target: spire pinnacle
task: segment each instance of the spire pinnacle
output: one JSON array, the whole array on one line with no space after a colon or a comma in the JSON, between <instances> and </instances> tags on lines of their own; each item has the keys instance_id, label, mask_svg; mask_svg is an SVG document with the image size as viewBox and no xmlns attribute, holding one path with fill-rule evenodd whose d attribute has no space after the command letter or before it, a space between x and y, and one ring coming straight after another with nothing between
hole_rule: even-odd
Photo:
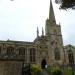
<instances>
[{"instance_id":1,"label":"spire pinnacle","mask_svg":"<svg viewBox=\"0 0 75 75\"><path fill-rule=\"evenodd\" d=\"M37 26L37 38L39 35L39 30Z\"/></svg>"},{"instance_id":2,"label":"spire pinnacle","mask_svg":"<svg viewBox=\"0 0 75 75\"><path fill-rule=\"evenodd\" d=\"M49 15L49 19L54 22L55 20L54 10L53 9L52 0L50 0L50 4Z\"/></svg>"},{"instance_id":3,"label":"spire pinnacle","mask_svg":"<svg viewBox=\"0 0 75 75\"><path fill-rule=\"evenodd\" d=\"M42 36L44 36L44 31L42 26Z\"/></svg>"}]
</instances>

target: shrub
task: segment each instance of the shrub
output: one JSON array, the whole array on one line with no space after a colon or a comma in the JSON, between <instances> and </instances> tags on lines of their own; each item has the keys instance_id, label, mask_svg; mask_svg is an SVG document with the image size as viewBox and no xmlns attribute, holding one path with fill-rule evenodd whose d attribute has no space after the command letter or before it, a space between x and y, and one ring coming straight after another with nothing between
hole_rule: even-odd
<instances>
[{"instance_id":1,"label":"shrub","mask_svg":"<svg viewBox=\"0 0 75 75\"><path fill-rule=\"evenodd\" d=\"M51 71L52 75L61 75L61 71L60 66L56 65L54 65L53 67L52 65Z\"/></svg>"},{"instance_id":2,"label":"shrub","mask_svg":"<svg viewBox=\"0 0 75 75\"><path fill-rule=\"evenodd\" d=\"M31 71L32 75L40 75L42 71L41 67L38 65L35 64L31 65Z\"/></svg>"},{"instance_id":3,"label":"shrub","mask_svg":"<svg viewBox=\"0 0 75 75\"><path fill-rule=\"evenodd\" d=\"M72 75L72 68L70 67L66 67L68 68L64 68L64 75Z\"/></svg>"}]
</instances>

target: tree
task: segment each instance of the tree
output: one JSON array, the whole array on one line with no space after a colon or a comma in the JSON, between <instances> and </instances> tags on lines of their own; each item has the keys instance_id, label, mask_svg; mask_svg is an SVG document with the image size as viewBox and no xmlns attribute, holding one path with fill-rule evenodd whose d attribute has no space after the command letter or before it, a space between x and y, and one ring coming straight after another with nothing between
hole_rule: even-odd
<instances>
[{"instance_id":1,"label":"tree","mask_svg":"<svg viewBox=\"0 0 75 75\"><path fill-rule=\"evenodd\" d=\"M70 8L75 9L75 0L56 0L54 1L58 4L60 4L60 8L62 9L66 9Z\"/></svg>"}]
</instances>

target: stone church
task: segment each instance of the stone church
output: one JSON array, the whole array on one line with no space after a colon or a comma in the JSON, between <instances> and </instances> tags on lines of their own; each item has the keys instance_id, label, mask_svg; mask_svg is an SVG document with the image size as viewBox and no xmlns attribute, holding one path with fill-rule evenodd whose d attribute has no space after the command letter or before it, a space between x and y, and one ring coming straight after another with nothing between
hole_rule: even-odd
<instances>
[{"instance_id":1,"label":"stone church","mask_svg":"<svg viewBox=\"0 0 75 75\"><path fill-rule=\"evenodd\" d=\"M37 36L34 40L33 42L17 41L8 40L6 41L0 41L0 75L22 75L22 67L26 65L27 64L37 64L41 66L42 66L44 62L45 64L49 65L52 65L57 63L57 64L61 65L74 64L75 62L75 55L74 57L75 51L75 47L71 45L63 46L63 41L61 31L61 26L56 24L56 22L53 8L52 3L50 0L49 18L46 20L45 31L45 36L44 34L43 27L42 30L42 34L43 35L39 36L39 31L37 27Z\"/></svg>"}]
</instances>

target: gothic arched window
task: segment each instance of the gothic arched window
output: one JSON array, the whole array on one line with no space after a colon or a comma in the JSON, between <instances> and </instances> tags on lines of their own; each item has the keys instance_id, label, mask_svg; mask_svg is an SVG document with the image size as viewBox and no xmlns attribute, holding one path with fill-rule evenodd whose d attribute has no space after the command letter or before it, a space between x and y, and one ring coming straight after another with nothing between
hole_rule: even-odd
<instances>
[{"instance_id":1,"label":"gothic arched window","mask_svg":"<svg viewBox=\"0 0 75 75\"><path fill-rule=\"evenodd\" d=\"M33 48L31 48L30 51L30 62L35 62L36 60L36 50Z\"/></svg>"},{"instance_id":2,"label":"gothic arched window","mask_svg":"<svg viewBox=\"0 0 75 75\"><path fill-rule=\"evenodd\" d=\"M54 52L55 60L60 60L60 52L58 48L55 48Z\"/></svg>"},{"instance_id":3,"label":"gothic arched window","mask_svg":"<svg viewBox=\"0 0 75 75\"><path fill-rule=\"evenodd\" d=\"M14 47L9 46L8 48L7 46L7 55L12 55L14 52Z\"/></svg>"},{"instance_id":4,"label":"gothic arched window","mask_svg":"<svg viewBox=\"0 0 75 75\"><path fill-rule=\"evenodd\" d=\"M69 50L68 53L69 64L74 64L74 59L72 50Z\"/></svg>"},{"instance_id":5,"label":"gothic arched window","mask_svg":"<svg viewBox=\"0 0 75 75\"><path fill-rule=\"evenodd\" d=\"M17 50L19 50L19 55L25 55L25 52L27 50L23 47L21 47Z\"/></svg>"}]
</instances>

